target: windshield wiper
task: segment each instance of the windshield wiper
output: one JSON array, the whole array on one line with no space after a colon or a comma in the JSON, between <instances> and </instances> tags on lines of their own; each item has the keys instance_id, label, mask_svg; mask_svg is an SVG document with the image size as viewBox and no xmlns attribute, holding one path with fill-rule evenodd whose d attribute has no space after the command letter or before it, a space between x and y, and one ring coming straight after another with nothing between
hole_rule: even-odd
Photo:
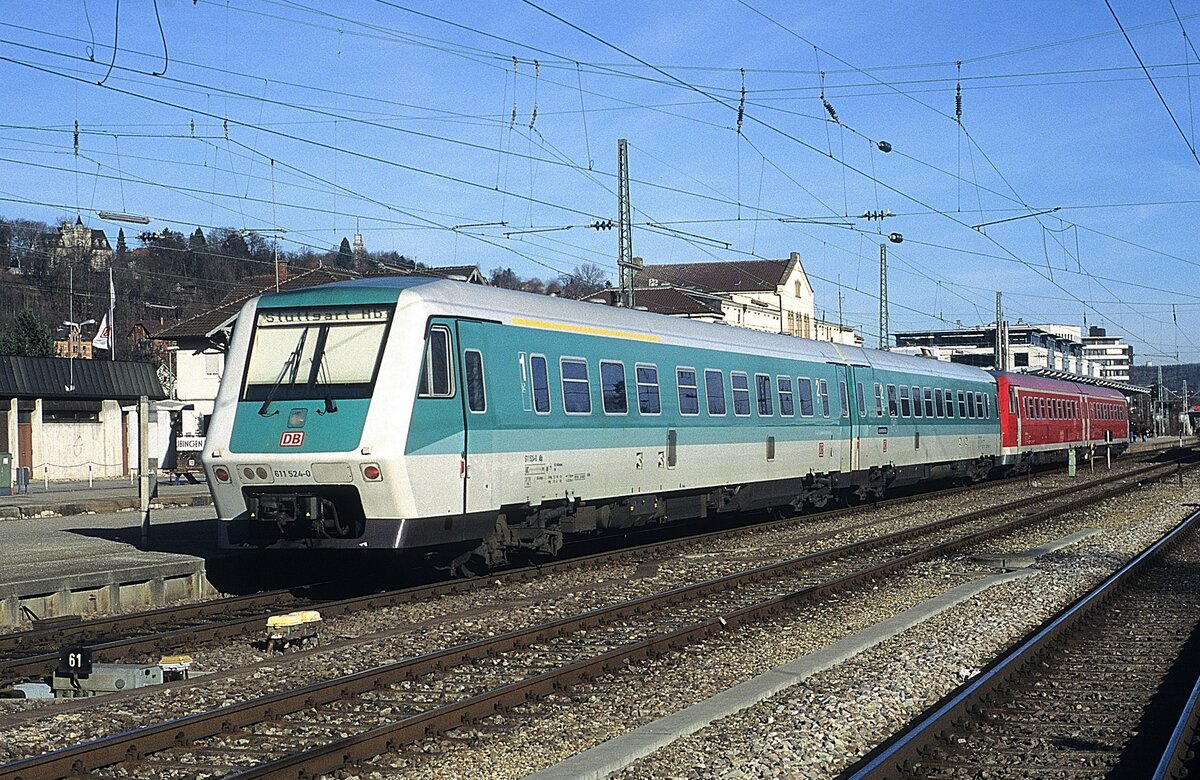
<instances>
[{"instance_id":1,"label":"windshield wiper","mask_svg":"<svg viewBox=\"0 0 1200 780\"><path fill-rule=\"evenodd\" d=\"M337 411L337 407L329 391L329 373L325 363L325 348L329 332L329 327L324 327L319 330L317 340L314 349L314 356L305 391L305 397L311 397L314 387L320 382L324 389L324 409L317 412L321 415Z\"/></svg>"},{"instance_id":2,"label":"windshield wiper","mask_svg":"<svg viewBox=\"0 0 1200 780\"><path fill-rule=\"evenodd\" d=\"M301 333L295 348L284 362L279 375L272 386L258 412L262 416L271 416L278 413L278 409L270 413L269 409L274 397L284 378L290 370L289 384L294 384L298 374L300 357L302 354L309 330L307 326Z\"/></svg>"}]
</instances>

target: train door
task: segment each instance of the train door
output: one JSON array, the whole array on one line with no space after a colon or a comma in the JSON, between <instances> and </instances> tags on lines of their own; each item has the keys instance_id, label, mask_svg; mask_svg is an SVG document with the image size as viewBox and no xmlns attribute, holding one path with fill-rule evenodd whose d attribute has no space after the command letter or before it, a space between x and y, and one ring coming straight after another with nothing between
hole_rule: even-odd
<instances>
[{"instance_id":1,"label":"train door","mask_svg":"<svg viewBox=\"0 0 1200 780\"><path fill-rule=\"evenodd\" d=\"M496 355L489 348L488 325L481 322L460 320L456 322L458 341L457 359L462 388L460 399L463 427L462 484L464 512L469 515L494 509L492 489L497 477L495 447L496 394L493 387L489 385L489 368L496 367Z\"/></svg>"},{"instance_id":2,"label":"train door","mask_svg":"<svg viewBox=\"0 0 1200 780\"><path fill-rule=\"evenodd\" d=\"M847 368L851 398L850 411L851 420L850 431L850 470L857 472L876 464L875 445L876 435L876 401L873 382L874 373L868 366L852 365Z\"/></svg>"},{"instance_id":3,"label":"train door","mask_svg":"<svg viewBox=\"0 0 1200 780\"><path fill-rule=\"evenodd\" d=\"M464 512L465 453L465 429L462 397L464 393L463 371L456 345L458 338L455 320L435 318L427 325L423 357L423 363L406 446L406 453L412 461L412 475L417 495L425 497L418 511L427 516L460 515Z\"/></svg>"},{"instance_id":4,"label":"train door","mask_svg":"<svg viewBox=\"0 0 1200 780\"><path fill-rule=\"evenodd\" d=\"M834 368L834 379L831 391L831 429L828 434L832 438L830 447L834 458L830 465L832 470L847 472L857 470L857 453L855 432L856 404L853 394L853 379L850 365L832 364Z\"/></svg>"}]
</instances>

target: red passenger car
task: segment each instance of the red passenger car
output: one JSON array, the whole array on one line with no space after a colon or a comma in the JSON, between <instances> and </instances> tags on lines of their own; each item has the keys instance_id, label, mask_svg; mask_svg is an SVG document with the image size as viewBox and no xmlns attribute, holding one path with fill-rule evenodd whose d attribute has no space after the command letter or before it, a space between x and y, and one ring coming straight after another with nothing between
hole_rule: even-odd
<instances>
[{"instance_id":1,"label":"red passenger car","mask_svg":"<svg viewBox=\"0 0 1200 780\"><path fill-rule=\"evenodd\" d=\"M996 378L1001 427L1001 461L1004 465L1017 466L1066 460L1070 449L1082 450L1081 455L1088 456L1093 445L1100 446L1110 442L1115 455L1124 450L1128 443L1129 425L1127 404L1123 395L1115 390L1019 373L992 372Z\"/></svg>"}]
</instances>

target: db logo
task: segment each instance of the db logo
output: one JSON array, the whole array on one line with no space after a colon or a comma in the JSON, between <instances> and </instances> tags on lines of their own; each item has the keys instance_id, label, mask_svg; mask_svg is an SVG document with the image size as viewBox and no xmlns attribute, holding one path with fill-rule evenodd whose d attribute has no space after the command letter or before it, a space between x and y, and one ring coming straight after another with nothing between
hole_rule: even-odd
<instances>
[{"instance_id":1,"label":"db logo","mask_svg":"<svg viewBox=\"0 0 1200 780\"><path fill-rule=\"evenodd\" d=\"M279 443L279 447L297 447L302 446L304 439L305 431L289 431L282 432Z\"/></svg>"}]
</instances>

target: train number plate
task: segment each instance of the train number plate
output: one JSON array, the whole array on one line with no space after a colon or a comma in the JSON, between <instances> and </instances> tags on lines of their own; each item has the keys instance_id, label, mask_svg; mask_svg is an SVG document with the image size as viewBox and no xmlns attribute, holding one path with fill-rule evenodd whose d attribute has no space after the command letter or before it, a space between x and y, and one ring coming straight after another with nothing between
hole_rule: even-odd
<instances>
[{"instance_id":1,"label":"train number plate","mask_svg":"<svg viewBox=\"0 0 1200 780\"><path fill-rule=\"evenodd\" d=\"M312 479L312 472L307 469L274 469L274 476L278 479Z\"/></svg>"}]
</instances>

